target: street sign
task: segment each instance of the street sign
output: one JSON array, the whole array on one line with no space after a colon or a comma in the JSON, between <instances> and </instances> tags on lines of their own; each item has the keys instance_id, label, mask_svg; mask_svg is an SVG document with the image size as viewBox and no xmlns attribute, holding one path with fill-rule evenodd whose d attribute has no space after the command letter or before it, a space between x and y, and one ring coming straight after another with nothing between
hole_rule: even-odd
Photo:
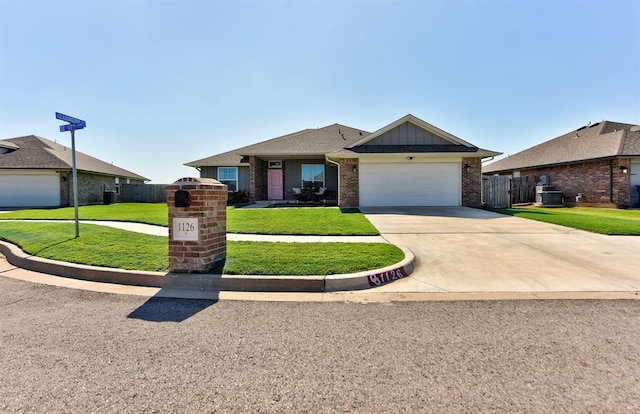
<instances>
[{"instance_id":1,"label":"street sign","mask_svg":"<svg viewBox=\"0 0 640 414\"><path fill-rule=\"evenodd\" d=\"M86 125L85 121L81 121L80 123L76 123L61 125L60 128L60 132L63 132L75 130L82 129L86 127Z\"/></svg>"},{"instance_id":2,"label":"street sign","mask_svg":"<svg viewBox=\"0 0 640 414\"><path fill-rule=\"evenodd\" d=\"M56 119L62 120L69 123L74 124L84 123L85 121L76 118L60 113L56 112L55 115L56 115Z\"/></svg>"},{"instance_id":3,"label":"street sign","mask_svg":"<svg viewBox=\"0 0 640 414\"><path fill-rule=\"evenodd\" d=\"M71 132L71 137L72 149L71 153L72 157L72 166L73 188L74 205L75 227L75 235L77 239L79 235L78 200L78 190L77 185L78 181L77 176L76 155L75 146L75 130L86 128L86 122L82 120L61 113L55 112L56 119L57 119L70 123L65 125L60 125L60 132L64 132L68 131Z\"/></svg>"}]
</instances>

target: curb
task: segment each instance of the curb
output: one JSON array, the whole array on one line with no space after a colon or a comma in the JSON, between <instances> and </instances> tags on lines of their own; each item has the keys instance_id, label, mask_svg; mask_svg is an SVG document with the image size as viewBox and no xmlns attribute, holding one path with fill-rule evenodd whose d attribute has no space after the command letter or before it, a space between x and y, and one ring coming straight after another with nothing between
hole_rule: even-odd
<instances>
[{"instance_id":1,"label":"curb","mask_svg":"<svg viewBox=\"0 0 640 414\"><path fill-rule=\"evenodd\" d=\"M408 276L413 272L415 265L415 257L409 248L398 246L406 255L402 261L384 268L350 274L321 276L281 276L196 274L136 271L68 263L29 255L15 245L0 240L0 251L11 265L27 270L69 278L89 281L147 287L228 291L265 292L330 292L360 290L377 287Z\"/></svg>"}]
</instances>

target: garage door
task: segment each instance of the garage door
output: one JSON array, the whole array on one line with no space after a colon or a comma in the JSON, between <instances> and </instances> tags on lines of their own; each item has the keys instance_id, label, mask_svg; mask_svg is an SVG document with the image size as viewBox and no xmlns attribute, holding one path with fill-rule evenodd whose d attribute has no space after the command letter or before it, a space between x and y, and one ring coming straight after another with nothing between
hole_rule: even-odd
<instances>
[{"instance_id":1,"label":"garage door","mask_svg":"<svg viewBox=\"0 0 640 414\"><path fill-rule=\"evenodd\" d=\"M0 174L0 207L47 207L60 205L60 191L59 176L54 173L50 174L22 174L18 175L6 174Z\"/></svg>"},{"instance_id":2,"label":"garage door","mask_svg":"<svg viewBox=\"0 0 640 414\"><path fill-rule=\"evenodd\" d=\"M460 163L373 163L360 165L360 205L365 206L461 206L461 180Z\"/></svg>"}]
</instances>

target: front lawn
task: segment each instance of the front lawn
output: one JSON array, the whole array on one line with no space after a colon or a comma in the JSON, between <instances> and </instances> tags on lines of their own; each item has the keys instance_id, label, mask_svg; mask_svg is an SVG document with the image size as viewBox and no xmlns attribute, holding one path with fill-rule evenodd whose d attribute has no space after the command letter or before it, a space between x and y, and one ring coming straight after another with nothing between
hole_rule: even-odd
<instances>
[{"instance_id":1,"label":"front lawn","mask_svg":"<svg viewBox=\"0 0 640 414\"><path fill-rule=\"evenodd\" d=\"M378 230L357 210L342 210L338 208L295 208L273 209L236 209L230 206L227 210L227 232L232 233L260 234L313 235L379 235ZM78 213L80 220L96 220L137 222L164 226L168 226L168 212L166 203L119 203L108 205L101 205L79 206ZM23 219L74 220L74 210L72 206L67 208L19 210L0 214L0 220Z\"/></svg>"},{"instance_id":2,"label":"front lawn","mask_svg":"<svg viewBox=\"0 0 640 414\"><path fill-rule=\"evenodd\" d=\"M550 223L601 234L612 235L640 235L640 210L608 209L582 207L562 208L524 207L522 208L498 209L487 208L487 210L518 217Z\"/></svg>"},{"instance_id":3,"label":"front lawn","mask_svg":"<svg viewBox=\"0 0 640 414\"><path fill-rule=\"evenodd\" d=\"M80 220L126 221L143 223L168 227L168 209L166 203L118 203L107 205L87 205L78 207L78 215ZM63 208L17 210L0 214L0 220L18 219L23 220L74 220L74 207L61 207Z\"/></svg>"},{"instance_id":4,"label":"front lawn","mask_svg":"<svg viewBox=\"0 0 640 414\"><path fill-rule=\"evenodd\" d=\"M167 272L168 268L168 238L125 231L103 226L81 224L80 238L75 238L74 223L18 222L0 220L0 239L8 241L19 246L27 253L41 257L68 262L123 269ZM349 273L370 270L396 263L404 257L400 248L384 243L280 243L258 242L229 242L227 244L227 259L223 274L283 275L323 275Z\"/></svg>"},{"instance_id":5,"label":"front lawn","mask_svg":"<svg viewBox=\"0 0 640 414\"><path fill-rule=\"evenodd\" d=\"M261 209L238 209L228 208L227 213L227 231L231 233L262 234L305 235L379 235L378 231L359 210L342 210L338 208L283 208Z\"/></svg>"}]
</instances>

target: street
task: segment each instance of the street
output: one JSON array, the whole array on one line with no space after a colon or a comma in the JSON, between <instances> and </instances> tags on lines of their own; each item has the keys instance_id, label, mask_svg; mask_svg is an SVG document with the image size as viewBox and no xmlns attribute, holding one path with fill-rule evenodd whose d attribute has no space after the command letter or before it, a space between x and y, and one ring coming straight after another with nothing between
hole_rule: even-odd
<instances>
[{"instance_id":1,"label":"street","mask_svg":"<svg viewBox=\"0 0 640 414\"><path fill-rule=\"evenodd\" d=\"M85 412L108 413L268 412L636 412L640 411L640 300L544 300L371 303L367 304L227 301L150 298L66 289L0 277L0 373L0 412Z\"/></svg>"}]
</instances>

